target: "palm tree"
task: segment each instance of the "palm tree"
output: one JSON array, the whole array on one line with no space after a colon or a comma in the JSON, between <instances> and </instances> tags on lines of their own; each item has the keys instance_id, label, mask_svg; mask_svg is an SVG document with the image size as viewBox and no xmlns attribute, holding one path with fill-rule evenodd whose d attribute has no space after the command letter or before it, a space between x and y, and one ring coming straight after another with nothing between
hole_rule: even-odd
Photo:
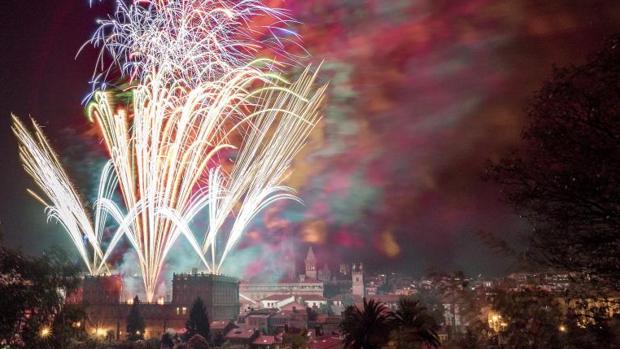
<instances>
[{"instance_id":1,"label":"palm tree","mask_svg":"<svg viewBox=\"0 0 620 349\"><path fill-rule=\"evenodd\" d=\"M437 348L440 344L439 338L436 331L439 327L436 321L418 301L408 298L401 298L399 302L399 306L397 311L391 313L389 321L393 330L391 334L392 344L398 349L418 348L422 345Z\"/></svg>"},{"instance_id":2,"label":"palm tree","mask_svg":"<svg viewBox=\"0 0 620 349\"><path fill-rule=\"evenodd\" d=\"M345 310L342 322L340 324L340 328L344 336L344 344L346 349L378 349L387 343L390 331L389 312L384 304L371 300L367 301L364 297L363 306L361 310L356 306L350 306Z\"/></svg>"}]
</instances>

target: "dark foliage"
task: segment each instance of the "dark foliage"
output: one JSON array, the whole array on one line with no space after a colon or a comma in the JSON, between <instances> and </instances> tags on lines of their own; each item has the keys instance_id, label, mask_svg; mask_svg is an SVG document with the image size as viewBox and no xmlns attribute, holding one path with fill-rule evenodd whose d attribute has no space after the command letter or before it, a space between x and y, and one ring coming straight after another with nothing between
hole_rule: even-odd
<instances>
[{"instance_id":1,"label":"dark foliage","mask_svg":"<svg viewBox=\"0 0 620 349\"><path fill-rule=\"evenodd\" d=\"M194 334L188 341L188 346L192 349L209 349L209 345L206 339L202 336L198 334Z\"/></svg>"},{"instance_id":2,"label":"dark foliage","mask_svg":"<svg viewBox=\"0 0 620 349\"><path fill-rule=\"evenodd\" d=\"M186 323L186 332L185 336L189 339L195 335L199 335L203 337L208 339L210 335L210 325L208 316L205 305L201 298L197 297L192 306L189 314L189 318Z\"/></svg>"},{"instance_id":3,"label":"dark foliage","mask_svg":"<svg viewBox=\"0 0 620 349\"><path fill-rule=\"evenodd\" d=\"M318 312L314 309L310 307L307 307L306 310L308 321L313 322L317 320L318 316Z\"/></svg>"},{"instance_id":4,"label":"dark foliage","mask_svg":"<svg viewBox=\"0 0 620 349\"><path fill-rule=\"evenodd\" d=\"M599 308L590 306L586 309L572 302L561 301L555 294L539 289L523 289L514 291L495 290L496 295L493 300L490 318L495 320L489 322L480 318L469 323L468 331L457 340L457 344L462 348L467 349L498 347L509 349L532 349L543 348L547 349L560 348L564 349L613 348L618 347L618 325L616 321L608 317L608 308Z\"/></svg>"},{"instance_id":5,"label":"dark foliage","mask_svg":"<svg viewBox=\"0 0 620 349\"><path fill-rule=\"evenodd\" d=\"M29 257L20 252L0 247L0 310L0 343L10 344L17 347L44 348L52 348L56 346L52 325L56 322L55 318L63 310L63 292L72 292L79 284L78 276L79 268L68 260L67 256L59 249L54 249L37 258ZM41 332L45 327L48 331L45 336L41 336Z\"/></svg>"},{"instance_id":6,"label":"dark foliage","mask_svg":"<svg viewBox=\"0 0 620 349\"><path fill-rule=\"evenodd\" d=\"M396 348L402 349L407 348L417 348L423 345L430 347L439 347L440 343L437 333L439 326L434 318L427 312L426 308L421 305L419 301L407 298L400 298L398 310L392 313L390 318L390 322L393 329L391 337L395 342Z\"/></svg>"},{"instance_id":7,"label":"dark foliage","mask_svg":"<svg viewBox=\"0 0 620 349\"><path fill-rule=\"evenodd\" d=\"M80 306L74 305L64 305L61 311L55 317L51 329L51 340L53 343L55 348L67 348L73 340L82 340L86 338L85 326L86 313Z\"/></svg>"},{"instance_id":8,"label":"dark foliage","mask_svg":"<svg viewBox=\"0 0 620 349\"><path fill-rule=\"evenodd\" d=\"M139 296L135 296L133 302L133 303L127 318L127 323L126 327L128 340L133 341L144 339L145 322L140 312L140 301L138 297Z\"/></svg>"},{"instance_id":9,"label":"dark foliage","mask_svg":"<svg viewBox=\"0 0 620 349\"><path fill-rule=\"evenodd\" d=\"M588 64L555 70L552 76L537 93L528 110L528 123L523 133L521 148L490 167L487 176L501 185L504 197L520 214L527 218L534 228L531 235L531 257L548 266L586 274L591 278L618 287L620 283L620 164L620 36L614 36Z\"/></svg>"},{"instance_id":10,"label":"dark foliage","mask_svg":"<svg viewBox=\"0 0 620 349\"><path fill-rule=\"evenodd\" d=\"M172 335L170 333L166 332L165 332L160 339L161 349L170 349L174 347L174 339Z\"/></svg>"},{"instance_id":11,"label":"dark foliage","mask_svg":"<svg viewBox=\"0 0 620 349\"><path fill-rule=\"evenodd\" d=\"M493 309L503 317L497 320L498 341L506 348L550 348L561 348L559 327L562 323L562 316L559 304L555 296L545 291L537 290L524 290L513 292L508 292L499 290L494 300Z\"/></svg>"},{"instance_id":12,"label":"dark foliage","mask_svg":"<svg viewBox=\"0 0 620 349\"><path fill-rule=\"evenodd\" d=\"M283 335L283 345L285 348L298 349L302 349L307 348L308 344L307 336L305 331L301 331L299 332L285 332Z\"/></svg>"},{"instance_id":13,"label":"dark foliage","mask_svg":"<svg viewBox=\"0 0 620 349\"><path fill-rule=\"evenodd\" d=\"M345 348L354 349L379 349L387 343L391 329L388 309L382 303L371 300L364 299L362 310L355 306L349 306L344 313L340 328L344 336L344 340Z\"/></svg>"}]
</instances>

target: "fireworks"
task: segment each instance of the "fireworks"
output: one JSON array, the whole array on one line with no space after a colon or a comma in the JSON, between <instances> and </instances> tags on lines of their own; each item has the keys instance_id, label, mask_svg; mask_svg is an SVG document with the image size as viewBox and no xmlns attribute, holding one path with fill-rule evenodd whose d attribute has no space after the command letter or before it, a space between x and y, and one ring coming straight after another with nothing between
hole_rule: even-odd
<instances>
[{"instance_id":1,"label":"fireworks","mask_svg":"<svg viewBox=\"0 0 620 349\"><path fill-rule=\"evenodd\" d=\"M298 35L286 27L294 21L285 11L264 6L261 0L179 0L173 1L148 0L129 3L117 0L117 9L112 17L99 21L99 27L88 43L102 48L93 76L95 87L101 82L105 85L107 78L115 68L130 79L143 83L156 71L160 81L173 81L191 89L198 87L207 81L215 81L227 73L251 62L258 51L268 49L283 62L293 61L295 57L285 50L287 45L301 48ZM270 24L252 25L254 19L265 21ZM106 65L106 52L112 62Z\"/></svg>"},{"instance_id":2,"label":"fireworks","mask_svg":"<svg viewBox=\"0 0 620 349\"><path fill-rule=\"evenodd\" d=\"M19 146L19 156L27 173L31 176L49 199L52 203L48 203L33 191L28 191L47 208L48 219L54 219L63 225L91 274L99 274L103 255L100 244L107 214L100 209L95 210L96 223L93 227L86 210L63 168L38 125L33 120L34 137L27 129L18 118L13 116L13 131L18 138ZM111 173L111 166L105 166L102 172L98 194L102 198L109 198L112 192L115 182Z\"/></svg>"},{"instance_id":3,"label":"fireworks","mask_svg":"<svg viewBox=\"0 0 620 349\"><path fill-rule=\"evenodd\" d=\"M89 119L101 129L110 158L102 174L95 210L95 225L91 224L84 208L55 155L35 123L35 141L16 118L14 130L19 140L22 160L28 172L52 203L45 204L52 216L64 225L92 274L101 271L111 253L124 236L137 253L148 301L152 301L166 257L176 240L182 236L187 240L210 272L219 273L221 266L254 216L272 202L282 199L298 200L292 188L281 185L293 159L320 118L319 107L324 97L325 87L313 89L317 75L307 68L294 83L289 83L276 72L283 66L272 59L252 59L256 52L266 47L281 56L285 55L283 39L277 33L290 33L280 26L290 21L284 12L263 6L260 1L189 0L169 1L134 1L130 6L119 0L115 17L102 21L91 42L103 48L93 81L105 79L114 67L130 80L131 102L119 109L110 92L95 91L88 107ZM191 220L208 209L209 226L200 243L191 228ZM271 17L272 25L261 29L271 34L264 40L253 40L256 29L250 25L255 16ZM104 253L101 249L101 237L108 214L118 225ZM116 204L111 198L117 187L124 205ZM84 236L93 250L92 257L81 243ZM103 68L104 55L107 51L113 64ZM232 220L230 231L222 232L226 220ZM223 152L234 152L234 159L229 160ZM216 241L224 241L223 248L218 248ZM294 42L295 36L286 35Z\"/></svg>"}]
</instances>

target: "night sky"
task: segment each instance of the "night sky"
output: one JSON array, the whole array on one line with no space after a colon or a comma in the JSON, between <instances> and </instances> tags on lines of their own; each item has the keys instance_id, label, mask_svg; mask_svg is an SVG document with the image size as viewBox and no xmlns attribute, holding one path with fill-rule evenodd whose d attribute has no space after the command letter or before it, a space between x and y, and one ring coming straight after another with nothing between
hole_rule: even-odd
<instances>
[{"instance_id":1,"label":"night sky","mask_svg":"<svg viewBox=\"0 0 620 349\"><path fill-rule=\"evenodd\" d=\"M620 32L620 2L587 0L440 1L434 0L292 0L270 2L289 9L303 23L297 28L311 57L302 63L325 61L321 79L332 81L323 121L296 162L294 174L287 182L297 188L306 206L282 202L263 212L239 247L238 260L230 274L281 273L282 258L298 258L311 243L321 260L333 262L359 260L374 268L396 270L420 274L430 269L453 270L497 275L509 271L512 262L505 257L494 255L476 239L474 232L485 229L515 242L527 226L499 201L498 187L480 180L486 161L497 158L518 144L527 101L550 73L553 65L582 64L610 33ZM95 29L95 19L111 9L111 0L90 8L87 0L4 0L0 25L0 67L0 165L2 169L0 215L5 243L35 253L54 244L70 247L69 240L58 224L47 224L42 207L24 191L33 184L18 163L16 142L10 131L10 113L34 118L41 124L86 200L95 192L95 176L103 162L104 152L84 116L81 100L88 92L96 52L89 48L75 60L76 52Z\"/></svg>"}]
</instances>

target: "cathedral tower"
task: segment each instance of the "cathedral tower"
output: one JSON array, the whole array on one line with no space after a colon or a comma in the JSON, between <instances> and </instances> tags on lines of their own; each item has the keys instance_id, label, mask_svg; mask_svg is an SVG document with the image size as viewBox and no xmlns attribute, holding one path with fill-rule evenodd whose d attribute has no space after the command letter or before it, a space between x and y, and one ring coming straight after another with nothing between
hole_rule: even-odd
<instances>
[{"instance_id":1,"label":"cathedral tower","mask_svg":"<svg viewBox=\"0 0 620 349\"><path fill-rule=\"evenodd\" d=\"M352 275L352 294L355 296L365 297L365 289L363 271L363 264L361 263L358 265L353 264L351 275Z\"/></svg>"},{"instance_id":2,"label":"cathedral tower","mask_svg":"<svg viewBox=\"0 0 620 349\"><path fill-rule=\"evenodd\" d=\"M305 259L305 274L306 278L316 280L317 278L317 265L316 258L313 251L312 247L310 247L308 251L307 255Z\"/></svg>"}]
</instances>

